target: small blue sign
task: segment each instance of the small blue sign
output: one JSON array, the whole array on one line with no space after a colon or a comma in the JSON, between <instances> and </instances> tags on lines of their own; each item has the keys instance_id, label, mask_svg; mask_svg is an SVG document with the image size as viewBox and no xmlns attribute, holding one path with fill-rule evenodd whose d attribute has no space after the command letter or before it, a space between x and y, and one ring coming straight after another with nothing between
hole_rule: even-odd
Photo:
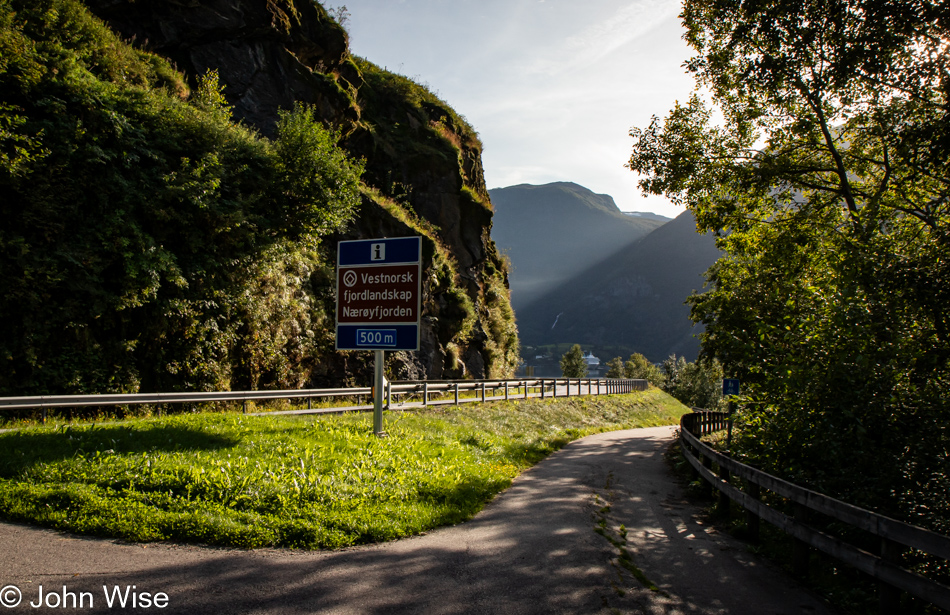
<instances>
[{"instance_id":1,"label":"small blue sign","mask_svg":"<svg viewBox=\"0 0 950 615\"><path fill-rule=\"evenodd\" d=\"M740 379L723 379L722 386L723 396L727 397L730 396L736 396L740 394Z\"/></svg>"}]
</instances>

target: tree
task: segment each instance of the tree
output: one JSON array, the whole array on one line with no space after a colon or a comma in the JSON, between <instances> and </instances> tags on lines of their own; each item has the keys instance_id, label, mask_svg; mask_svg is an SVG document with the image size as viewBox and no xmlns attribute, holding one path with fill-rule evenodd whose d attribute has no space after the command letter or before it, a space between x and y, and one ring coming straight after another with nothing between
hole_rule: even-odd
<instances>
[{"instance_id":1,"label":"tree","mask_svg":"<svg viewBox=\"0 0 950 615\"><path fill-rule=\"evenodd\" d=\"M618 356L607 362L608 370L605 375L606 378L622 378L626 377L625 372L624 363L621 357Z\"/></svg>"},{"instance_id":2,"label":"tree","mask_svg":"<svg viewBox=\"0 0 950 615\"><path fill-rule=\"evenodd\" d=\"M583 357L583 353L579 344L574 344L562 357L560 361L560 365L563 377L572 378L580 378L586 376L588 372L587 364Z\"/></svg>"},{"instance_id":3,"label":"tree","mask_svg":"<svg viewBox=\"0 0 950 615\"><path fill-rule=\"evenodd\" d=\"M325 313L317 303L313 281L325 276L317 248L321 236L344 227L358 210L363 162L350 159L307 106L281 114L275 139L267 139L233 121L215 73L203 76L186 101L186 81L163 59L125 44L77 0L35 3L0 0L0 289L0 395L97 393L260 386L298 387L303 384Z\"/></svg>"},{"instance_id":4,"label":"tree","mask_svg":"<svg viewBox=\"0 0 950 615\"><path fill-rule=\"evenodd\" d=\"M719 408L722 397L722 368L716 359L685 363L677 372L675 378L667 382L665 390L682 403L688 406L714 410Z\"/></svg>"},{"instance_id":5,"label":"tree","mask_svg":"<svg viewBox=\"0 0 950 615\"><path fill-rule=\"evenodd\" d=\"M651 385L662 387L666 379L664 375L657 366L652 363L641 353L633 353L624 365L624 373L625 377L635 379L646 379Z\"/></svg>"},{"instance_id":6,"label":"tree","mask_svg":"<svg viewBox=\"0 0 950 615\"><path fill-rule=\"evenodd\" d=\"M879 2L875 0L776 0L766 3L741 3L728 0L686 0L682 15L688 42L698 54L686 63L697 80L697 93L662 120L631 132L635 143L628 167L642 175L641 187L685 205L694 213L699 230L716 232L725 255L707 274L711 289L691 299L693 319L704 324L703 355L721 360L724 369L742 379L746 403L738 416L736 448L756 463L808 485L946 531L950 523L931 511L942 506L934 494L948 492L950 479L941 455L950 439L942 426L950 398L950 169L948 18L947 7L932 1Z\"/></svg>"}]
</instances>

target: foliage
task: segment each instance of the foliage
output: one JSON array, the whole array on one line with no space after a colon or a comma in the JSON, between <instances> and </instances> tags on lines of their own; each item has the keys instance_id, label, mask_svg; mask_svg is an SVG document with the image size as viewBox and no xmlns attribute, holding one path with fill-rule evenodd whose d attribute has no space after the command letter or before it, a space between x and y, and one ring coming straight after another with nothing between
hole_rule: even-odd
<instances>
[{"instance_id":1,"label":"foliage","mask_svg":"<svg viewBox=\"0 0 950 615\"><path fill-rule=\"evenodd\" d=\"M261 386L300 381L299 365L309 343L310 325L321 316L310 308L311 272L319 268L314 251L316 237L340 227L351 218L359 200L360 163L347 158L306 107L282 114L274 142L233 123L215 74L206 74L188 100L184 81L164 60L123 43L75 0L0 1L0 216L4 221L0 233L0 391L5 394L229 388L232 382L254 382ZM280 299L253 296L273 283L284 288ZM286 347L295 348L284 360L273 358Z\"/></svg>"},{"instance_id":2,"label":"foliage","mask_svg":"<svg viewBox=\"0 0 950 615\"><path fill-rule=\"evenodd\" d=\"M624 378L625 376L624 364L621 357L615 357L607 362L608 371L604 374L606 378Z\"/></svg>"},{"instance_id":3,"label":"foliage","mask_svg":"<svg viewBox=\"0 0 950 615\"><path fill-rule=\"evenodd\" d=\"M663 383L661 388L685 405L692 407L697 407L711 410L720 409L722 398L722 382L723 374L722 367L716 359L697 360L696 362L686 362L684 358L672 355L663 361L662 370Z\"/></svg>"},{"instance_id":4,"label":"foliage","mask_svg":"<svg viewBox=\"0 0 950 615\"><path fill-rule=\"evenodd\" d=\"M118 537L135 541L175 540L249 548L272 546L312 549L331 548L394 539L470 518L520 472L575 438L605 430L675 424L686 409L663 393L655 390L627 395L469 405L447 411L433 409L416 413L391 414L386 417L387 439L372 434L371 417L364 414L292 418L200 414L108 425L75 425L21 430L0 434L0 514L4 519L30 522L79 533Z\"/></svg>"},{"instance_id":5,"label":"foliage","mask_svg":"<svg viewBox=\"0 0 950 615\"><path fill-rule=\"evenodd\" d=\"M717 231L726 256L709 271L710 291L692 299L693 317L704 324L703 352L743 381L745 404L738 417L735 447L753 462L798 482L949 534L946 495L950 490L950 439L946 418L950 389L950 348L948 312L950 285L950 175L947 165L950 134L947 113L950 73L946 6L926 0L902 2L790 0L751 3L687 0L682 15L689 43L698 54L686 64L713 105L696 95L645 129L636 129L630 168L644 175L641 186L690 207L702 231Z\"/></svg>"},{"instance_id":6,"label":"foliage","mask_svg":"<svg viewBox=\"0 0 950 615\"><path fill-rule=\"evenodd\" d=\"M349 23L351 15L346 5L345 4L337 7L328 6L327 11L330 16L343 28L346 29Z\"/></svg>"},{"instance_id":7,"label":"foliage","mask_svg":"<svg viewBox=\"0 0 950 615\"><path fill-rule=\"evenodd\" d=\"M587 364L584 359L582 350L579 344L575 344L560 358L560 368L564 377L573 378L585 377L588 372Z\"/></svg>"},{"instance_id":8,"label":"foliage","mask_svg":"<svg viewBox=\"0 0 950 615\"><path fill-rule=\"evenodd\" d=\"M640 379L644 379L654 386L663 387L666 381L666 376L657 366L652 363L641 353L635 353L630 356L627 362L623 364L623 373L626 378Z\"/></svg>"},{"instance_id":9,"label":"foliage","mask_svg":"<svg viewBox=\"0 0 950 615\"><path fill-rule=\"evenodd\" d=\"M505 266L502 261L497 268L489 263L486 267L486 278L483 292L483 322L487 324L487 340L485 344L488 357L488 376L494 378L512 377L519 360L520 345L515 317L510 301L510 291L506 283Z\"/></svg>"},{"instance_id":10,"label":"foliage","mask_svg":"<svg viewBox=\"0 0 950 615\"><path fill-rule=\"evenodd\" d=\"M449 105L426 87L406 77L379 67L363 58L353 57L368 87L365 91L361 90L364 105L370 108L386 103L398 105L400 113L393 109L388 114L377 108L372 115L378 120L386 122L387 132L398 140L401 132L413 130L411 124L406 122L408 112L413 114L422 113L422 118L428 120L426 140L406 139L402 142L417 148L433 147L440 148L439 141L460 139L465 145L481 149L481 143L476 132L468 122ZM457 149L460 143L451 143L451 150Z\"/></svg>"}]
</instances>

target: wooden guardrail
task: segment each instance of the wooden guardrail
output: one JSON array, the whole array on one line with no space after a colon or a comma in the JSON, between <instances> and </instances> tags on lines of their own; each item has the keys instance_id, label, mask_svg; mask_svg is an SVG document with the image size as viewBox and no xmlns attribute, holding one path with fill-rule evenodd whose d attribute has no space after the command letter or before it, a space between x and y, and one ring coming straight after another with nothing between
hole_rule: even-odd
<instances>
[{"instance_id":1,"label":"wooden guardrail","mask_svg":"<svg viewBox=\"0 0 950 615\"><path fill-rule=\"evenodd\" d=\"M634 379L554 378L433 381L400 381L386 383L386 408L410 407L414 405L453 404L504 399L534 397L615 394L647 389L647 381ZM0 410L41 409L44 422L48 409L100 406L151 405L162 406L168 404L220 402L241 403L246 413L248 401L287 399L307 399L308 409L266 413L271 414L342 412L371 409L372 405L359 404L317 409L312 408L312 399L343 397L355 398L372 396L372 387L353 387L349 388L303 389L260 391L193 392L126 394L62 395L28 396L20 397L0 397ZM452 399L432 399L441 395L454 394ZM463 397L468 392L476 392L474 397ZM413 397L419 397L421 402L412 402Z\"/></svg>"},{"instance_id":2,"label":"wooden guardrail","mask_svg":"<svg viewBox=\"0 0 950 615\"><path fill-rule=\"evenodd\" d=\"M680 441L684 456L699 476L720 492L721 503L727 505L730 500L739 504L746 510L748 526L753 538L757 536L759 518L769 522L794 538L793 566L797 574L806 575L810 548L815 548L869 575L880 582L879 593L881 614L892 615L900 612L900 592L904 591L941 608L950 610L950 587L901 567L902 554L908 549L914 549L950 561L950 537L880 515L790 483L723 455L699 440L703 435L726 428L728 415L722 412L695 411L681 418ZM869 533L880 540L879 554L873 554L843 541L808 524L808 515L813 511ZM762 490L771 491L794 504L794 515L790 516L762 502ZM746 485L744 492L730 483L732 477L742 478Z\"/></svg>"}]
</instances>

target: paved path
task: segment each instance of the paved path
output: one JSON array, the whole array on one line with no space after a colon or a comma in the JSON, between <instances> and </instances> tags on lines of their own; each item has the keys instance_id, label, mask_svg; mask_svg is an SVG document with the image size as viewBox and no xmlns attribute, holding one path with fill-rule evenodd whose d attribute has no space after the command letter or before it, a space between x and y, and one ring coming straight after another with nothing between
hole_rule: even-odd
<instances>
[{"instance_id":1,"label":"paved path","mask_svg":"<svg viewBox=\"0 0 950 615\"><path fill-rule=\"evenodd\" d=\"M61 594L65 585L69 612L254 613L282 614L321 613L549 614L555 613L743 614L756 615L831 614L831 610L771 566L748 555L743 545L703 524L668 471L662 455L671 439L671 427L605 433L576 441L528 471L470 522L402 541L335 552L244 551L158 544L130 545L107 540L80 538L18 525L0 524L0 586L14 585L23 591L20 606L0 612L27 613L65 610L29 607L37 601L38 587ZM167 608L131 609L131 594L124 610L107 604L102 587L136 585L135 591L168 594ZM72 608L70 592L86 600L82 608ZM636 577L636 571L659 591L648 590ZM0 598L14 595L9 587ZM63 598L46 596L53 603Z\"/></svg>"}]
</instances>

